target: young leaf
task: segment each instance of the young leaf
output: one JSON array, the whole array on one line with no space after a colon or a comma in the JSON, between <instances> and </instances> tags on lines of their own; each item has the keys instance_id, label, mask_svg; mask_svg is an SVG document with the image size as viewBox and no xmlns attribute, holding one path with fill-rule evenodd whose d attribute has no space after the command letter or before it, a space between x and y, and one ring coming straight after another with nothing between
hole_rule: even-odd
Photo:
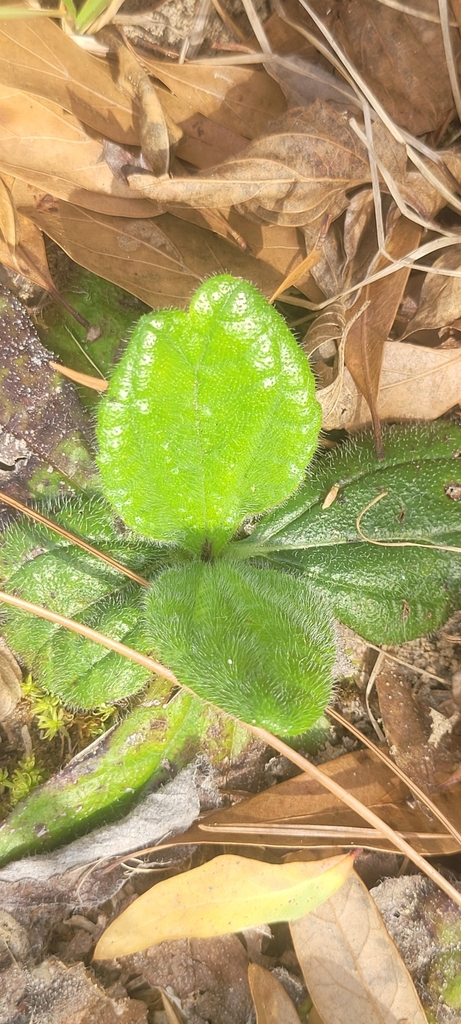
<instances>
[{"instance_id":1,"label":"young leaf","mask_svg":"<svg viewBox=\"0 0 461 1024\"><path fill-rule=\"evenodd\" d=\"M143 617L141 588L116 570L75 547L71 541L59 537L48 528L21 521L7 530L1 555L2 569L13 592L62 614L70 616L145 652L146 648L142 625ZM105 702L116 701L139 690L148 679L148 671L105 649L54 624L11 609L7 612L5 633L11 647L20 654L47 690L57 694L64 703L76 707L91 708ZM54 512L54 520L137 572L150 577L167 558L171 561L171 550L160 549L117 528L112 510L101 498L73 497Z\"/></svg>"},{"instance_id":2,"label":"young leaf","mask_svg":"<svg viewBox=\"0 0 461 1024\"><path fill-rule=\"evenodd\" d=\"M331 673L335 655L334 628L324 603L305 581L268 569L260 569L230 561L219 560L213 564L198 561L164 572L153 582L146 604L146 632L159 659L172 669L179 680L200 696L242 720L280 734L294 735L305 731L317 720L327 704L332 684Z\"/></svg>"},{"instance_id":3,"label":"young leaf","mask_svg":"<svg viewBox=\"0 0 461 1024\"><path fill-rule=\"evenodd\" d=\"M247 514L259 513L285 500L298 486L314 450L320 426L321 411L314 394L314 380L307 361L281 317L249 283L224 275L209 279L193 296L189 312L167 311L146 315L137 323L128 348L112 377L107 396L101 403L98 434L100 449L99 461L105 494L124 521L139 533L160 540L173 542L198 555L205 546L209 553L218 554Z\"/></svg>"},{"instance_id":4,"label":"young leaf","mask_svg":"<svg viewBox=\"0 0 461 1024\"><path fill-rule=\"evenodd\" d=\"M287 921L302 917L324 901L342 885L352 870L353 858L350 854L314 862L294 862L283 864L270 864L233 855L223 855L192 870L162 881L141 896L110 925L97 944L94 955L95 959L106 959L134 953L159 942L185 938L205 938L238 931L268 922Z\"/></svg>"},{"instance_id":5,"label":"young leaf","mask_svg":"<svg viewBox=\"0 0 461 1024\"><path fill-rule=\"evenodd\" d=\"M344 446L314 464L302 489L281 508L263 518L249 538L232 546L232 556L264 556L270 563L306 574L312 586L326 597L337 617L374 643L399 643L437 628L458 604L461 587L461 556L455 552L441 550L435 545L461 547L461 520L459 504L450 497L450 486L460 478L461 431L457 425L445 421L432 424L388 428L384 435L385 461L377 462L371 434L363 434L359 441ZM362 538L357 529L357 518L382 491L388 494L362 516L361 529L368 538L391 546L376 546ZM329 507L322 506L333 486L338 488L337 497Z\"/></svg>"}]
</instances>

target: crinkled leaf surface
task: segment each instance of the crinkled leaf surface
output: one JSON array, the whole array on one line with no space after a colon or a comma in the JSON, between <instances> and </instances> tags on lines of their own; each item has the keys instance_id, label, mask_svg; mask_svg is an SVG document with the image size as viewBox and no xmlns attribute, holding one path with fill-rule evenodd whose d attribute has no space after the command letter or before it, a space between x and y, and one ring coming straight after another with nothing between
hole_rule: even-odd
<instances>
[{"instance_id":1,"label":"crinkled leaf surface","mask_svg":"<svg viewBox=\"0 0 461 1024\"><path fill-rule=\"evenodd\" d=\"M173 670L178 679L200 696L240 719L280 734L295 735L307 730L318 718L326 706L331 690L331 673L335 655L334 628L324 603L305 581L284 573L219 559L215 564L196 561L161 573L153 583L146 603L146 631L156 655Z\"/></svg>"},{"instance_id":2,"label":"crinkled leaf surface","mask_svg":"<svg viewBox=\"0 0 461 1024\"><path fill-rule=\"evenodd\" d=\"M113 375L107 396L101 403L98 434L100 449L99 461L105 494L126 523L138 532L154 539L174 542L197 554L206 546L216 554L230 538L246 514L259 513L280 503L298 487L314 450L320 426L321 411L314 394L314 380L307 361L281 317L252 285L225 274L208 280L193 296L189 311L164 311L147 315L138 322L126 352Z\"/></svg>"},{"instance_id":3,"label":"crinkled leaf surface","mask_svg":"<svg viewBox=\"0 0 461 1024\"><path fill-rule=\"evenodd\" d=\"M291 920L302 917L325 900L342 885L352 870L353 860L350 854L315 862L296 861L284 864L272 864L228 854L216 858L186 873L162 881L141 896L110 925L97 944L94 955L96 959L105 959L134 953L158 942L186 938L205 938L237 931L269 922Z\"/></svg>"},{"instance_id":4,"label":"crinkled leaf surface","mask_svg":"<svg viewBox=\"0 0 461 1024\"><path fill-rule=\"evenodd\" d=\"M13 525L6 533L1 558L9 589L27 599L82 622L143 652L147 650L143 630L143 589L116 570L46 528L22 521ZM89 708L126 697L140 689L148 678L147 670L100 646L47 621L10 609L6 616L6 636L10 645L24 660L46 689L58 695L66 705ZM112 511L102 498L69 498L53 515L54 520L140 574L151 577L168 556L168 552L134 536L117 523Z\"/></svg>"},{"instance_id":5,"label":"crinkled leaf surface","mask_svg":"<svg viewBox=\"0 0 461 1024\"><path fill-rule=\"evenodd\" d=\"M336 616L374 643L398 643L431 631L441 624L458 604L461 588L461 554L422 547L379 547L362 540L358 533L355 520L366 506L384 490L389 493L363 516L361 527L365 535L375 541L461 546L461 505L450 497L450 485L461 481L461 430L455 423L439 422L432 424L393 427L384 432L386 461L376 461L373 437L368 433L317 461L310 467L305 485L283 506L263 518L247 540L232 545L232 556L265 556L271 563L306 574L312 586L327 597ZM325 499L334 486L340 490L329 508L322 508Z\"/></svg>"}]
</instances>

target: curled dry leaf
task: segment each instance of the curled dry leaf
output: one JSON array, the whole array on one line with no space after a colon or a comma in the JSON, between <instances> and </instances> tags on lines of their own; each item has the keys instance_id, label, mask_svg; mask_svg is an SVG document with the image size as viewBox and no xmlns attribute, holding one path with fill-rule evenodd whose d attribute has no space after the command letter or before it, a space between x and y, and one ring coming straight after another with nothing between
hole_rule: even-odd
<instances>
[{"instance_id":1,"label":"curled dry leaf","mask_svg":"<svg viewBox=\"0 0 461 1024\"><path fill-rule=\"evenodd\" d=\"M16 660L3 639L0 638L0 723L9 717L21 699L21 685L22 675L21 670Z\"/></svg>"},{"instance_id":2,"label":"curled dry leaf","mask_svg":"<svg viewBox=\"0 0 461 1024\"><path fill-rule=\"evenodd\" d=\"M19 18L0 21L0 82L14 91L20 89L58 104L77 118L103 135L128 145L140 145L139 129L133 115L133 100L114 83L110 66L92 57L79 46L49 18L27 20Z\"/></svg>"},{"instance_id":3,"label":"curled dry leaf","mask_svg":"<svg viewBox=\"0 0 461 1024\"><path fill-rule=\"evenodd\" d=\"M155 88L139 61L127 46L115 26L104 28L99 37L103 43L108 43L110 49L117 53L119 68L119 81L133 92L139 102L141 110L140 123L141 145L144 156L154 173L160 175L168 173L170 143L178 142L182 132L177 129L173 132L174 125L167 126L165 115Z\"/></svg>"},{"instance_id":4,"label":"curled dry leaf","mask_svg":"<svg viewBox=\"0 0 461 1024\"><path fill-rule=\"evenodd\" d=\"M364 304L363 312L351 326L347 336L345 359L348 369L369 407L377 441L380 435L377 403L384 346L394 321L410 271L409 267L404 267L391 275L364 287L349 314L349 320L360 305ZM405 256L417 246L421 233L421 228L400 215L395 206L389 213L385 241L386 253L391 259L396 261ZM370 272L375 273L389 265L390 260L379 252L370 267Z\"/></svg>"},{"instance_id":5,"label":"curled dry leaf","mask_svg":"<svg viewBox=\"0 0 461 1024\"><path fill-rule=\"evenodd\" d=\"M435 349L407 343L385 342L377 403L377 411L381 420L436 419L461 401L461 349ZM317 391L317 397L324 411L323 429L346 429L355 431L369 424L371 420L370 409L346 368L343 375L341 391L332 409L330 385Z\"/></svg>"},{"instance_id":6,"label":"curled dry leaf","mask_svg":"<svg viewBox=\"0 0 461 1024\"><path fill-rule=\"evenodd\" d=\"M336 345L337 357L333 381L321 389L322 421L324 429L329 429L327 424L335 420L335 412L343 392L344 362L344 354L346 339L346 315L343 300L338 300L331 304L319 314L306 334L303 341L303 347L309 357L318 350L326 349L326 354L331 354L331 344Z\"/></svg>"},{"instance_id":7,"label":"curled dry leaf","mask_svg":"<svg viewBox=\"0 0 461 1024\"><path fill-rule=\"evenodd\" d=\"M426 1024L426 1018L410 975L387 931L373 901L361 879L353 872L341 889L310 914L290 925L294 946L309 992L323 1020L329 1024L356 1024L359 1020L372 1024L400 1024L404 1021L413 1024Z\"/></svg>"},{"instance_id":8,"label":"curled dry leaf","mask_svg":"<svg viewBox=\"0 0 461 1024\"><path fill-rule=\"evenodd\" d=\"M387 172L384 182L394 196L398 193L403 201L413 208L419 216L430 222L444 204L444 200L439 191L411 164L408 170L408 160L406 146L397 141L381 120L377 117L372 126L373 147L382 173ZM437 175L443 177L441 164L437 163ZM453 188L453 181L446 180L449 188ZM434 163L430 166L434 173Z\"/></svg>"},{"instance_id":9,"label":"curled dry leaf","mask_svg":"<svg viewBox=\"0 0 461 1024\"><path fill-rule=\"evenodd\" d=\"M433 262L433 272L426 275L423 282L418 307L414 316L408 324L402 337L407 337L420 330L448 327L457 321L459 323L461 311L461 245L455 245L448 250L444 251L440 257ZM443 274L438 274L436 270L448 270L458 272L458 276L447 276Z\"/></svg>"},{"instance_id":10,"label":"curled dry leaf","mask_svg":"<svg viewBox=\"0 0 461 1024\"><path fill-rule=\"evenodd\" d=\"M300 1019L293 1002L277 977L265 968L256 963L250 963L248 971L248 976L251 992L255 1006L257 1024L296 1024L300 1024Z\"/></svg>"},{"instance_id":11,"label":"curled dry leaf","mask_svg":"<svg viewBox=\"0 0 461 1024\"><path fill-rule=\"evenodd\" d=\"M15 209L11 188L15 180L6 176L0 179L0 263L15 273L19 273L40 287L56 295L54 284L49 271L44 241L42 233L30 220Z\"/></svg>"},{"instance_id":12,"label":"curled dry leaf","mask_svg":"<svg viewBox=\"0 0 461 1024\"><path fill-rule=\"evenodd\" d=\"M193 178L159 180L146 175L130 174L130 182L138 192L162 203L198 206L239 206L242 212L264 222L296 226L308 223L312 231L327 213L334 220L347 206L346 191L366 182L370 176L367 154L345 117L325 103L318 101L307 109L296 108L272 125L267 134L251 143L235 158L230 158L221 165Z\"/></svg>"}]
</instances>

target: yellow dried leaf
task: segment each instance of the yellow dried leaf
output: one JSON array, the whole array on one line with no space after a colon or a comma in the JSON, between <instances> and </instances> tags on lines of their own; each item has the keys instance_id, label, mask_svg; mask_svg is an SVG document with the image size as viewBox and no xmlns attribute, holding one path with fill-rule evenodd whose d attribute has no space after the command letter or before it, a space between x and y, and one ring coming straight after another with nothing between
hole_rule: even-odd
<instances>
[{"instance_id":1,"label":"yellow dried leaf","mask_svg":"<svg viewBox=\"0 0 461 1024\"><path fill-rule=\"evenodd\" d=\"M352 868L353 857L349 854L314 862L294 862L276 865L233 855L224 855L183 874L162 881L140 897L111 924L96 945L95 959L105 959L126 955L163 941L185 938L207 938L270 922L295 919L308 913L331 895L346 879Z\"/></svg>"}]
</instances>

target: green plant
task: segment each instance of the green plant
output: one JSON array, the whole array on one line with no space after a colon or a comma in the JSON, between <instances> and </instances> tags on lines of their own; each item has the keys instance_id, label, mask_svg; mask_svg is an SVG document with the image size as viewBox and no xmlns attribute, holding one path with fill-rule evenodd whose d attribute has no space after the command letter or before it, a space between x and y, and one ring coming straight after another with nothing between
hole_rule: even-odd
<instances>
[{"instance_id":1,"label":"green plant","mask_svg":"<svg viewBox=\"0 0 461 1024\"><path fill-rule=\"evenodd\" d=\"M107 10L110 6L110 18L115 13L114 4L110 4L108 0L86 0L81 4L74 4L73 0L63 0L68 22L71 28L78 33L83 33L89 31ZM65 14L62 9L28 7L14 3L10 5L4 5L1 13L3 18L25 18L48 17L63 19ZM122 0L119 0L118 6L121 6Z\"/></svg>"},{"instance_id":2,"label":"green plant","mask_svg":"<svg viewBox=\"0 0 461 1024\"><path fill-rule=\"evenodd\" d=\"M250 284L225 275L209 279L193 296L189 311L149 313L138 322L99 410L98 435L102 494L75 496L53 511L57 522L117 560L119 567L103 563L44 526L20 523L7 530L2 556L4 573L15 593L81 621L161 660L195 693L241 719L279 734L294 735L309 728L323 711L331 692L335 645L334 615L375 643L395 643L428 632L443 622L458 603L461 577L459 508L452 497L461 447L461 430L451 423L389 429L385 434L386 460L378 463L370 434L310 463L317 444L321 417L308 362L281 317ZM7 634L11 646L31 664L42 685L68 706L88 708L117 701L142 689L148 671L52 623L8 611Z\"/></svg>"},{"instance_id":3,"label":"green plant","mask_svg":"<svg viewBox=\"0 0 461 1024\"><path fill-rule=\"evenodd\" d=\"M18 763L16 768L9 779L7 769L2 769L0 775L0 788L7 787L10 791L10 804L13 806L29 794L32 790L38 786L43 779L44 773L44 767L39 761L36 765L35 755L31 754L22 758Z\"/></svg>"}]
</instances>

